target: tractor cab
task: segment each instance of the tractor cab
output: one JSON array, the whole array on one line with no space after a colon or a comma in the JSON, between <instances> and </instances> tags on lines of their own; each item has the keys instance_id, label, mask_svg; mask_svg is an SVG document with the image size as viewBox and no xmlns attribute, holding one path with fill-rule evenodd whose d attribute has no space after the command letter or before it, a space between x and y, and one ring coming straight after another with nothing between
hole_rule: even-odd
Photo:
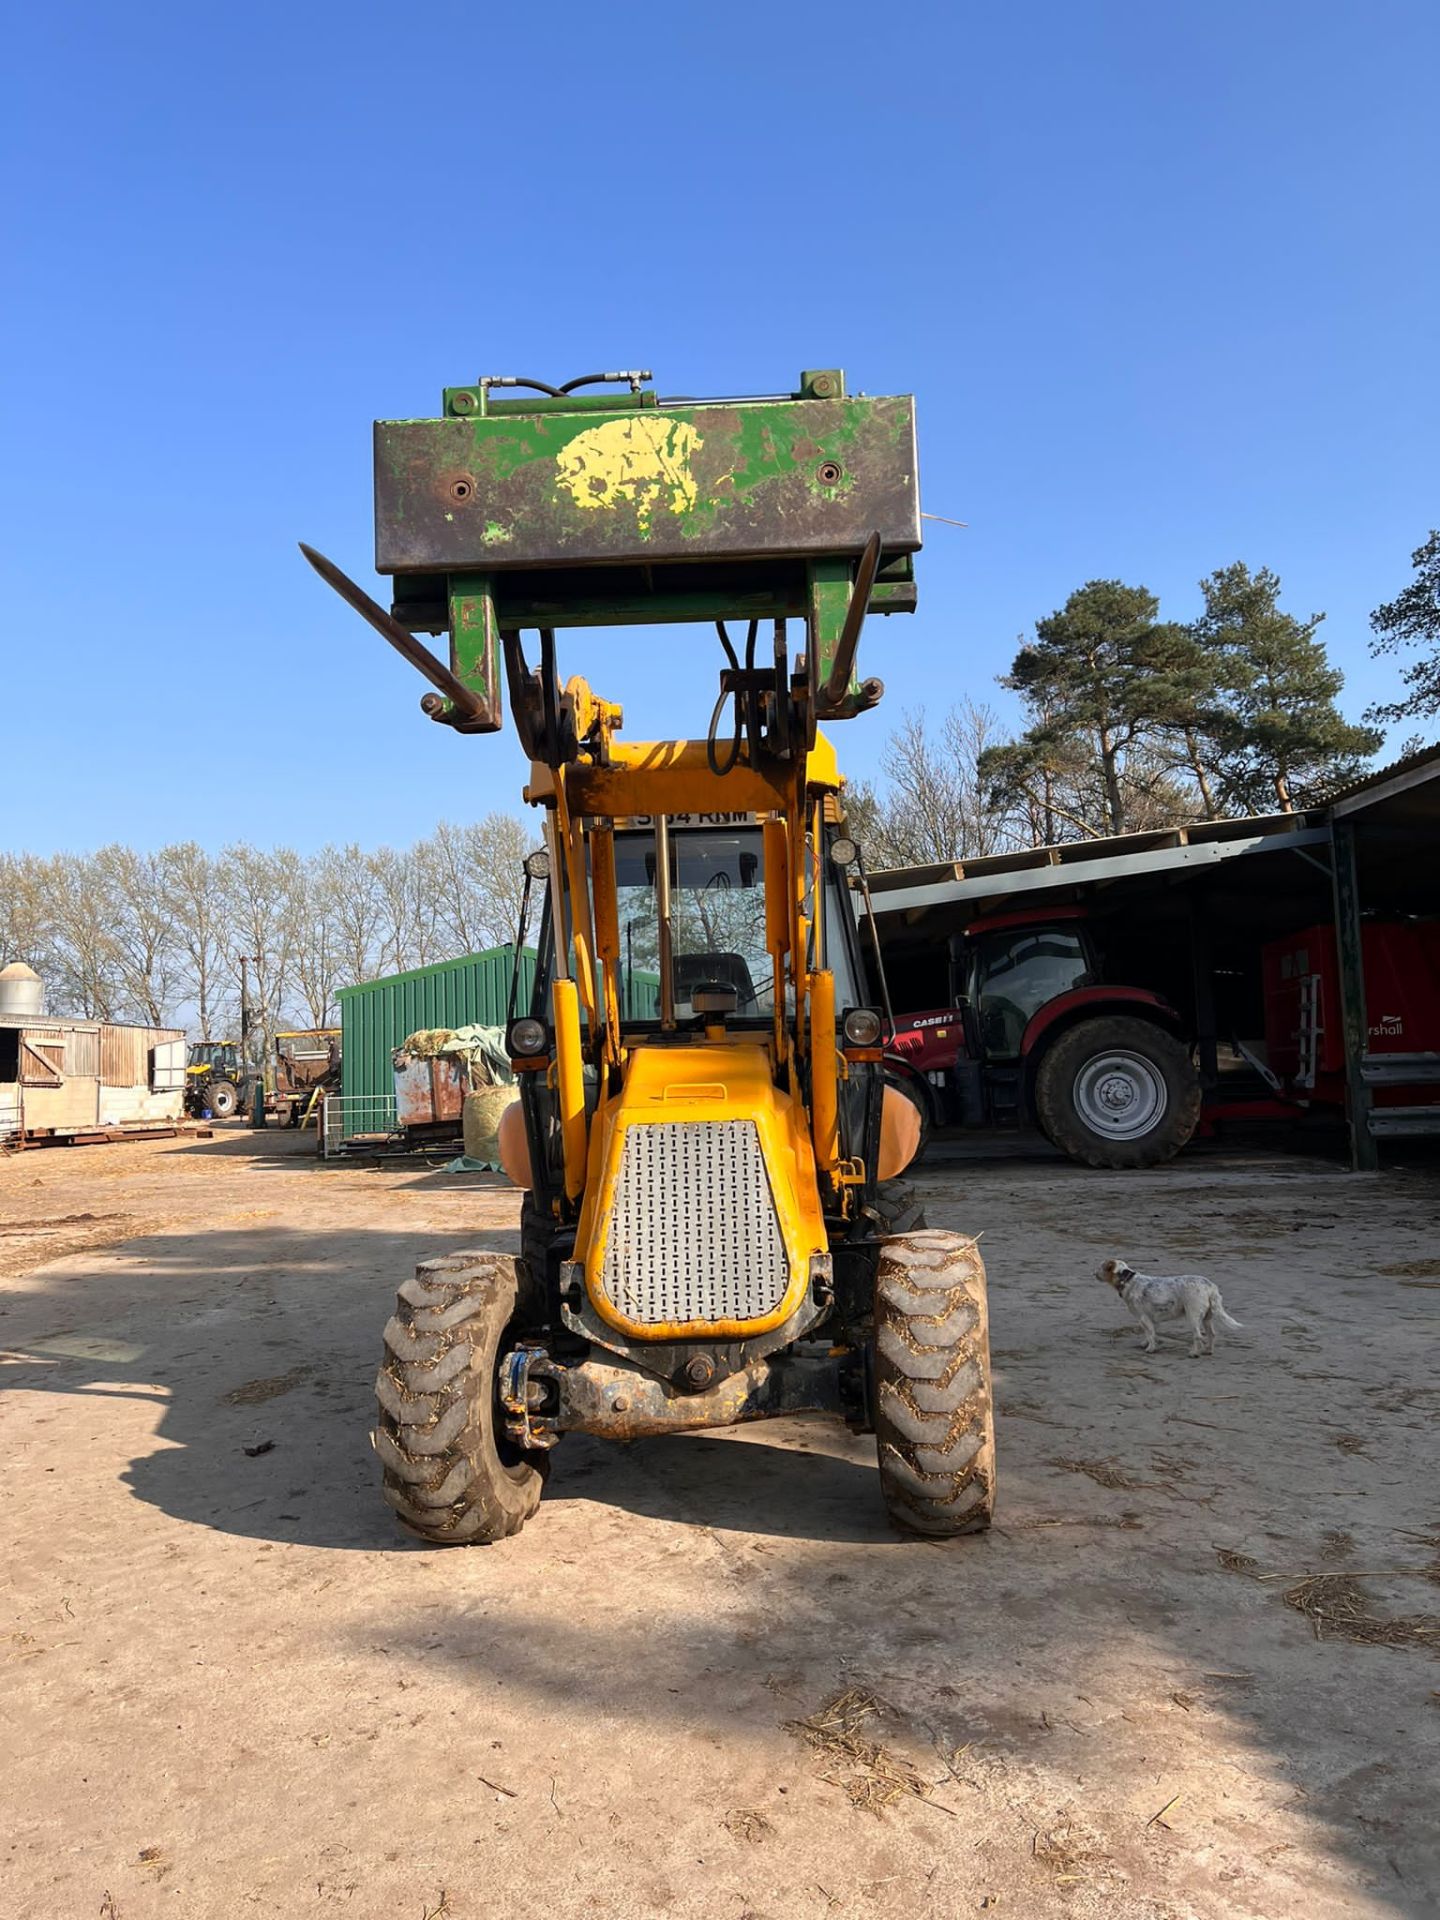
<instances>
[{"instance_id":1,"label":"tractor cab","mask_svg":"<svg viewBox=\"0 0 1440 1920\"><path fill-rule=\"evenodd\" d=\"M236 1080L240 1072L238 1044L234 1041L199 1041L189 1045L187 1057L187 1072L192 1074L217 1073Z\"/></svg>"},{"instance_id":2,"label":"tractor cab","mask_svg":"<svg viewBox=\"0 0 1440 1920\"><path fill-rule=\"evenodd\" d=\"M772 1029L776 1012L776 982L771 949L767 945L767 878L764 816L739 815L724 821L678 815L669 817L669 920L674 1011L677 1023L706 1021L731 989L734 1004L723 1010L728 1031ZM634 1030L663 1030L659 948L659 898L654 823L647 820L617 827L614 835L616 900L622 935L621 996ZM827 862L820 864L827 920L837 931L831 954L838 1005L846 1009L861 1003L865 992L839 870ZM788 975L780 982L786 1012L794 1015L794 981ZM805 901L806 919L815 922L813 893Z\"/></svg>"},{"instance_id":3,"label":"tractor cab","mask_svg":"<svg viewBox=\"0 0 1440 1920\"><path fill-rule=\"evenodd\" d=\"M1022 1055L1026 1032L1034 1015L1075 989L1093 985L1100 979L1100 968L1092 936L1081 909L1053 909L1045 915L1007 914L983 917L951 940L951 974L956 1004L970 1011L975 1045L970 1049L990 1061L1018 1060Z\"/></svg>"}]
</instances>

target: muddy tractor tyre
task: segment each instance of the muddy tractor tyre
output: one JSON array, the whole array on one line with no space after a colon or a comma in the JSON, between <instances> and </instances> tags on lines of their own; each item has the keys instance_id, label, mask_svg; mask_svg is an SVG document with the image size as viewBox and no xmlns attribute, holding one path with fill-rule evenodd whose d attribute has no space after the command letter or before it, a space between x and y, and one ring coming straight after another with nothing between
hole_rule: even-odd
<instances>
[{"instance_id":1,"label":"muddy tractor tyre","mask_svg":"<svg viewBox=\"0 0 1440 1920\"><path fill-rule=\"evenodd\" d=\"M435 1545L491 1543L517 1533L537 1508L549 1467L548 1453L517 1450L504 1435L496 1376L519 1301L518 1265L514 1257L484 1252L460 1252L425 1261L399 1290L396 1312L384 1330L385 1355L375 1384L380 1416L372 1439L384 1471L383 1495L411 1531Z\"/></svg>"},{"instance_id":2,"label":"muddy tractor tyre","mask_svg":"<svg viewBox=\"0 0 1440 1920\"><path fill-rule=\"evenodd\" d=\"M926 1223L922 1205L909 1182L897 1179L880 1183L876 1191L875 1210L880 1217L880 1231L887 1237L923 1229Z\"/></svg>"},{"instance_id":3,"label":"muddy tractor tyre","mask_svg":"<svg viewBox=\"0 0 1440 1920\"><path fill-rule=\"evenodd\" d=\"M1062 1033L1046 1051L1035 1078L1034 1097L1037 1121L1048 1138L1068 1156L1094 1168L1119 1170L1151 1167L1172 1159L1190 1140L1199 1121L1202 1088L1187 1050L1175 1036L1146 1019L1117 1015L1086 1020Z\"/></svg>"},{"instance_id":4,"label":"muddy tractor tyre","mask_svg":"<svg viewBox=\"0 0 1440 1920\"><path fill-rule=\"evenodd\" d=\"M985 1531L992 1521L995 1493L995 1458L985 1269L974 1239L939 1229L899 1234L882 1245L877 1279L874 1416L881 1489L892 1520L907 1531L935 1538Z\"/></svg>"},{"instance_id":5,"label":"muddy tractor tyre","mask_svg":"<svg viewBox=\"0 0 1440 1920\"><path fill-rule=\"evenodd\" d=\"M231 1117L238 1111L239 1103L238 1089L233 1082L226 1080L215 1080L210 1083L203 1096L202 1104L208 1107L212 1116L217 1119L225 1119Z\"/></svg>"}]
</instances>

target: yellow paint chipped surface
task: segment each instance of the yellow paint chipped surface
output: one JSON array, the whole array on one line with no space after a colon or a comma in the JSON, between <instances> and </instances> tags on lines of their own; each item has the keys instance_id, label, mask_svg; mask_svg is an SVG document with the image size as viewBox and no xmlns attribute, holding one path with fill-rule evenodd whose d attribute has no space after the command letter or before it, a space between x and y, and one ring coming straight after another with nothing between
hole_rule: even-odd
<instances>
[{"instance_id":1,"label":"yellow paint chipped surface","mask_svg":"<svg viewBox=\"0 0 1440 1920\"><path fill-rule=\"evenodd\" d=\"M639 415L606 422L577 435L557 458L558 479L578 507L585 509L613 509L625 503L634 507L640 532L648 531L656 512L684 513L695 505L697 488L689 466L702 438L688 422Z\"/></svg>"}]
</instances>

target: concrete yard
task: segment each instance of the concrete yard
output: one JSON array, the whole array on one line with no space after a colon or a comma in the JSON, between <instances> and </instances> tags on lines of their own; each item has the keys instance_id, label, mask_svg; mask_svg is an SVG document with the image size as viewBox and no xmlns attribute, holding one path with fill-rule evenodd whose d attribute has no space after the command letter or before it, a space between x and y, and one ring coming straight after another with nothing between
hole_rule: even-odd
<instances>
[{"instance_id":1,"label":"concrete yard","mask_svg":"<svg viewBox=\"0 0 1440 1920\"><path fill-rule=\"evenodd\" d=\"M342 1914L349 1920L475 1920L502 1913L822 1920L824 1916L1091 1915L1338 1920L1440 1911L1440 1476L1437 1467L1440 1170L1431 1162L1358 1178L1325 1161L1197 1153L1153 1176L1098 1175L1024 1149L923 1173L930 1223L984 1231L998 1388L1001 1512L991 1536L935 1546L899 1538L885 1523L868 1442L816 1421L618 1447L566 1441L540 1512L518 1539L493 1549L432 1551L407 1540L382 1502L367 1436L379 1339L394 1287L427 1252L513 1245L518 1196L498 1182L410 1167L324 1169L294 1137L233 1130L213 1138L22 1153L0 1163L5 1631L1 1912L8 1920ZM1092 1270L1111 1252L1153 1271L1208 1271L1245 1329L1194 1362L1173 1323L1152 1358ZM1362 1625L1318 1624L1286 1601L1307 1575L1361 1572ZM875 1707L846 1754L819 1752L789 1727L846 1694ZM898 1760L934 1789L874 1811L855 1805ZM1301 1589L1333 1614L1345 1588Z\"/></svg>"}]
</instances>

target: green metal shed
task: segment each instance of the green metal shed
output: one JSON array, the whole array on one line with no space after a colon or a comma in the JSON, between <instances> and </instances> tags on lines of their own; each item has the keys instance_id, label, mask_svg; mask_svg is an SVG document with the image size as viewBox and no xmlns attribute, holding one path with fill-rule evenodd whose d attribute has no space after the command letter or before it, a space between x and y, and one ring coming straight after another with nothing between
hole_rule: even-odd
<instances>
[{"instance_id":1,"label":"green metal shed","mask_svg":"<svg viewBox=\"0 0 1440 1920\"><path fill-rule=\"evenodd\" d=\"M348 1104L356 1096L394 1096L393 1052L413 1031L476 1024L504 1026L516 949L508 945L339 990L342 1033L342 1090ZM518 1011L528 1011L536 959L534 950L521 951Z\"/></svg>"}]
</instances>

